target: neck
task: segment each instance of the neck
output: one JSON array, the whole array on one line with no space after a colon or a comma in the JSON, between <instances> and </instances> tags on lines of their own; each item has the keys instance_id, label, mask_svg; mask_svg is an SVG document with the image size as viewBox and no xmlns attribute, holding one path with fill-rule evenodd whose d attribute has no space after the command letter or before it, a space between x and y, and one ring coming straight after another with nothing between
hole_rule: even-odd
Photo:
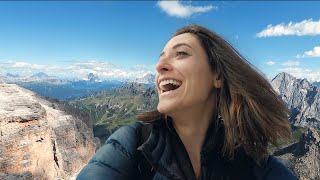
<instances>
[{"instance_id":1,"label":"neck","mask_svg":"<svg viewBox=\"0 0 320 180\"><path fill-rule=\"evenodd\" d=\"M174 127L181 140L189 153L191 153L194 155L198 154L200 156L201 149L204 142L207 130L211 121L212 117L216 115L216 111L213 111L214 107L210 106L199 106L198 108L194 108L191 112L191 110L184 110L184 112L180 114L175 114L172 118Z\"/></svg>"},{"instance_id":2,"label":"neck","mask_svg":"<svg viewBox=\"0 0 320 180\"><path fill-rule=\"evenodd\" d=\"M211 121L212 117L215 117L217 113L216 107L214 103L216 99L210 99L208 102L201 105L187 109L185 109L181 112L177 112L169 116L173 119L173 125L176 131L185 147L191 161L196 177L200 176L201 167L200 156L201 150L206 136L207 130Z\"/></svg>"}]
</instances>

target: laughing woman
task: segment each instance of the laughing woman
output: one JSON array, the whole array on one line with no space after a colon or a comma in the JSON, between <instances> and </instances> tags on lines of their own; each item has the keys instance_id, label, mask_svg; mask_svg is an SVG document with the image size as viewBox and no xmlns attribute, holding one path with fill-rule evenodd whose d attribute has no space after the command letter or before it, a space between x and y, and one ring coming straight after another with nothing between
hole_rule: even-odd
<instances>
[{"instance_id":1,"label":"laughing woman","mask_svg":"<svg viewBox=\"0 0 320 180\"><path fill-rule=\"evenodd\" d=\"M159 102L156 111L141 114L136 118L140 121L128 126L122 127L109 137L104 146L100 148L87 165L81 171L76 179L108 179L113 180L136 179L153 179L157 180L172 179L205 180L209 179L266 180L292 180L297 178L274 157L268 154L267 148L268 144L277 145L278 142L290 139L291 132L288 120L288 111L266 79L261 76L230 44L215 33L201 26L193 25L178 30L164 47L156 67L158 73L155 81L159 96Z\"/></svg>"}]
</instances>

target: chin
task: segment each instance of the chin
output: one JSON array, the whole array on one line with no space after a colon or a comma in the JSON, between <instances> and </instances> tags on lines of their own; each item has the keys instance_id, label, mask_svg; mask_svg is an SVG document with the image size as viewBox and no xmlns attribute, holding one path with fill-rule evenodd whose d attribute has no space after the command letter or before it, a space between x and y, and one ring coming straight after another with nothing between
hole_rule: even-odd
<instances>
[{"instance_id":1,"label":"chin","mask_svg":"<svg viewBox=\"0 0 320 180\"><path fill-rule=\"evenodd\" d=\"M162 106L158 104L157 109L160 113L165 114L167 113L167 108Z\"/></svg>"},{"instance_id":2,"label":"chin","mask_svg":"<svg viewBox=\"0 0 320 180\"><path fill-rule=\"evenodd\" d=\"M171 114L177 110L177 106L173 104L171 104L159 103L157 107L157 109L160 113L165 114L170 116L170 114Z\"/></svg>"},{"instance_id":3,"label":"chin","mask_svg":"<svg viewBox=\"0 0 320 180\"><path fill-rule=\"evenodd\" d=\"M157 109L160 113L165 114L171 113L169 112L172 111L172 107L171 109L170 106L163 104L159 103L157 107Z\"/></svg>"}]
</instances>

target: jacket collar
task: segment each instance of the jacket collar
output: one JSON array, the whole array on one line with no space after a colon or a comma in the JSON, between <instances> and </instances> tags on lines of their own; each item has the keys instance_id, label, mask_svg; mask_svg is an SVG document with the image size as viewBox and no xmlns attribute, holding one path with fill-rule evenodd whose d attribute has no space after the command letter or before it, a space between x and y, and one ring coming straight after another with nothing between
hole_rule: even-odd
<instances>
[{"instance_id":1,"label":"jacket collar","mask_svg":"<svg viewBox=\"0 0 320 180\"><path fill-rule=\"evenodd\" d=\"M170 142L170 135L167 128L166 124L163 119L152 123L153 124L147 125L151 128L151 132L147 140L142 145L138 147L138 150L142 152L147 161L151 164L151 166L161 174L171 179L183 179L182 173L175 158L172 153L172 148Z\"/></svg>"},{"instance_id":2,"label":"jacket collar","mask_svg":"<svg viewBox=\"0 0 320 180\"><path fill-rule=\"evenodd\" d=\"M152 166L155 169L162 174L173 179L185 179L181 170L179 166L179 157L173 155L173 148L179 148L181 152L185 151L184 156L188 158L188 156L180 139L172 124L172 120L170 117L166 120L162 119L154 122L147 126L150 126L151 130L150 134L147 140L138 148L142 153L147 160ZM207 164L209 159L213 154L215 152L217 152L217 148L219 144L224 144L218 139L222 139L223 132L218 132L224 129L220 127L221 123L221 116L217 120L211 121L217 123L211 123L207 131L206 137L202 148L201 155L201 164ZM190 161L186 163L192 168L187 171L191 171L194 177L192 166ZM177 141L180 145L178 146L176 145ZM215 136L219 134L219 137ZM173 143L174 147L171 147Z\"/></svg>"},{"instance_id":3,"label":"jacket collar","mask_svg":"<svg viewBox=\"0 0 320 180\"><path fill-rule=\"evenodd\" d=\"M217 122L215 124L211 123L207 131L206 137L201 152L201 162L202 170L201 174L203 179L207 179L211 177L227 177L231 179L255 179L253 170L257 167L255 162L248 156L246 154L242 148L240 148L236 151L233 160L225 156L224 155L221 150L224 143L224 134L223 119L219 116L216 120L211 122ZM179 138L172 124L171 118L167 120L161 119L149 125L151 132L147 140L138 148L142 153L146 159L156 171L170 179L186 179L184 174L194 169L187 168L187 170L180 167L181 161L174 155L173 146L171 142L174 137ZM183 158L189 158L186 154Z\"/></svg>"},{"instance_id":4,"label":"jacket collar","mask_svg":"<svg viewBox=\"0 0 320 180\"><path fill-rule=\"evenodd\" d=\"M204 157L205 157L210 153L217 151L217 148L221 148L220 144L221 145L223 144L224 136L224 131L222 121L222 117L219 115L211 122L207 130L205 140L203 146L202 144L201 152L201 156ZM167 128L175 137L179 137L174 127L173 128L172 120L170 117L167 122Z\"/></svg>"}]
</instances>

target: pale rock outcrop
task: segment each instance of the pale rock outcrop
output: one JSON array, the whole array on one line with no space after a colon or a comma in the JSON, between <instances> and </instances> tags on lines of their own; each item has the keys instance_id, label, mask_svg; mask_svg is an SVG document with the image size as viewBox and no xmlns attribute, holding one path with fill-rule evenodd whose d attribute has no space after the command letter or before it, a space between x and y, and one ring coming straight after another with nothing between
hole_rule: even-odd
<instances>
[{"instance_id":1,"label":"pale rock outcrop","mask_svg":"<svg viewBox=\"0 0 320 180\"><path fill-rule=\"evenodd\" d=\"M293 171L294 170L301 180L319 180L320 178L320 140L319 135L315 129L311 128L306 132L306 133L302 135L300 141L297 145L297 147L293 155L297 157L292 160Z\"/></svg>"},{"instance_id":2,"label":"pale rock outcrop","mask_svg":"<svg viewBox=\"0 0 320 180\"><path fill-rule=\"evenodd\" d=\"M34 179L32 177L32 173L28 171L29 172L17 173L10 173L12 174L4 173L0 173L0 179L3 180L30 180Z\"/></svg>"},{"instance_id":3,"label":"pale rock outcrop","mask_svg":"<svg viewBox=\"0 0 320 180\"><path fill-rule=\"evenodd\" d=\"M82 167L86 164L95 152L97 148L97 140L93 137L92 129L79 119L67 114L63 111L55 104L38 96L34 93L30 91L13 84L0 84L0 179L14 179L18 177L21 179L30 179L30 172L33 179L46 179L51 180L73 179Z\"/></svg>"}]
</instances>

